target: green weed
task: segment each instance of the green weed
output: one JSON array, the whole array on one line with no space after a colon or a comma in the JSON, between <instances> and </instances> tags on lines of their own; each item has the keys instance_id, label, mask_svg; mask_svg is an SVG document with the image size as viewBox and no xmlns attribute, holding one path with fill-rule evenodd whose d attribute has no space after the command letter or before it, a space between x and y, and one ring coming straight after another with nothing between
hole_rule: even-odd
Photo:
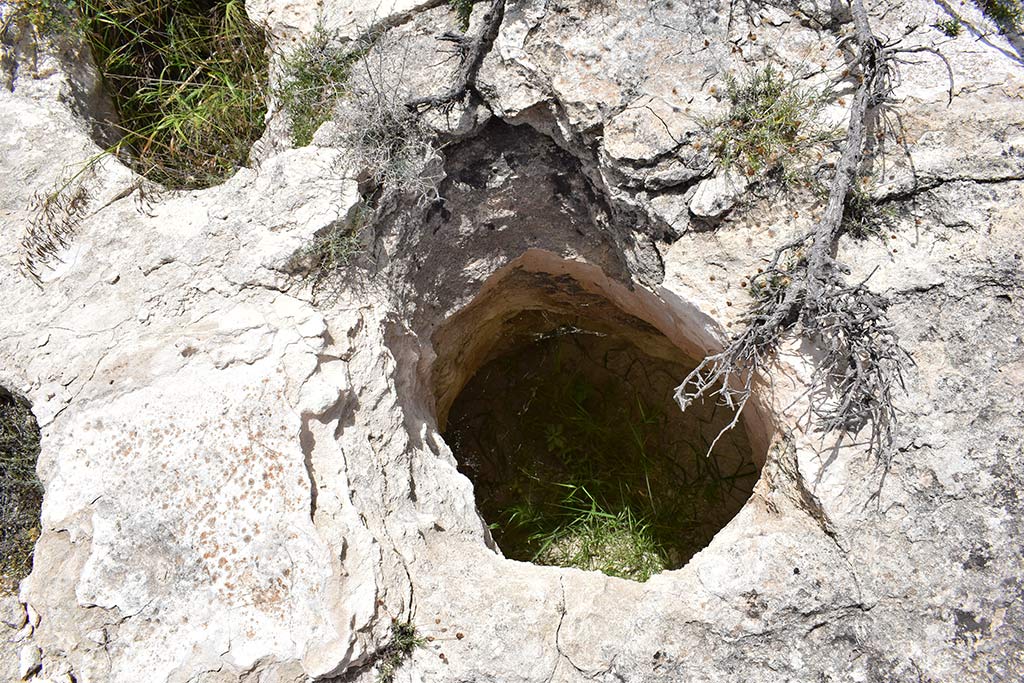
<instances>
[{"instance_id":1,"label":"green weed","mask_svg":"<svg viewBox=\"0 0 1024 683\"><path fill-rule=\"evenodd\" d=\"M819 117L832 95L828 89L804 87L786 80L776 68L769 64L763 68L752 71L743 78L727 75L725 79L729 112L722 117L703 121L703 125L711 140L711 149L723 168L738 166L745 175L753 176L780 168L797 159L810 148L831 138L834 131L819 124Z\"/></svg>"},{"instance_id":2,"label":"green weed","mask_svg":"<svg viewBox=\"0 0 1024 683\"><path fill-rule=\"evenodd\" d=\"M4 22L4 27L8 26L8 21L25 20L34 28L39 36L46 38L50 38L69 31L74 27L75 8L78 0L16 0L10 4L10 19Z\"/></svg>"},{"instance_id":3,"label":"green weed","mask_svg":"<svg viewBox=\"0 0 1024 683\"><path fill-rule=\"evenodd\" d=\"M315 238L307 248L307 253L313 260L313 281L315 290L338 271L351 264L361 250L361 232L372 215L372 209L361 203L354 210L350 219L330 226L324 234Z\"/></svg>"},{"instance_id":4,"label":"green weed","mask_svg":"<svg viewBox=\"0 0 1024 683\"><path fill-rule=\"evenodd\" d=\"M581 484L560 484L566 491L566 496L556 508L554 516L563 518L557 526L548 526L530 536L530 542L539 548L532 559L541 564L601 571L608 575L642 581L667 568L669 563L664 550L654 538L647 522L638 519L630 507L624 507L615 512L605 509Z\"/></svg>"},{"instance_id":5,"label":"green weed","mask_svg":"<svg viewBox=\"0 0 1024 683\"><path fill-rule=\"evenodd\" d=\"M857 239L865 239L874 238L884 240L886 235L893 227L895 220L894 211L890 208L883 208L871 198L870 194L858 184L854 184L853 188L846 197L842 222L843 232Z\"/></svg>"},{"instance_id":6,"label":"green weed","mask_svg":"<svg viewBox=\"0 0 1024 683\"><path fill-rule=\"evenodd\" d=\"M1019 0L975 0L975 4L981 9L982 13L1004 33L1018 33L1024 30L1024 4Z\"/></svg>"},{"instance_id":7,"label":"green weed","mask_svg":"<svg viewBox=\"0 0 1024 683\"><path fill-rule=\"evenodd\" d=\"M36 474L36 462L40 448L40 431L27 401L0 387L0 593L16 590L18 582L30 573L32 550L40 532L40 512L43 490Z\"/></svg>"},{"instance_id":8,"label":"green weed","mask_svg":"<svg viewBox=\"0 0 1024 683\"><path fill-rule=\"evenodd\" d=\"M288 271L299 275L311 285L313 295L318 299L335 297L346 287L351 285L351 275L364 246L363 234L374 214L374 210L363 201L353 209L350 216L329 226L295 254L286 266Z\"/></svg>"},{"instance_id":9,"label":"green weed","mask_svg":"<svg viewBox=\"0 0 1024 683\"><path fill-rule=\"evenodd\" d=\"M460 25L464 31L468 29L473 6L475 5L478 0L448 0L449 7L455 12L459 21Z\"/></svg>"},{"instance_id":10,"label":"green weed","mask_svg":"<svg viewBox=\"0 0 1024 683\"><path fill-rule=\"evenodd\" d=\"M290 54L283 60L281 80L275 89L275 95L290 123L293 144L300 147L308 145L317 129L331 117L335 103L344 94L353 66L365 53L365 49L349 50L342 47L337 37L318 24L310 35Z\"/></svg>"},{"instance_id":11,"label":"green weed","mask_svg":"<svg viewBox=\"0 0 1024 683\"><path fill-rule=\"evenodd\" d=\"M419 635L414 625L409 621L404 622L392 621L392 636L390 642L379 654L377 669L377 683L393 683L397 671L408 659L412 654L414 650L426 644L426 640Z\"/></svg>"},{"instance_id":12,"label":"green weed","mask_svg":"<svg viewBox=\"0 0 1024 683\"><path fill-rule=\"evenodd\" d=\"M958 18L954 17L938 21L933 27L939 30L948 37L955 38L962 34L963 26L961 22Z\"/></svg>"}]
</instances>

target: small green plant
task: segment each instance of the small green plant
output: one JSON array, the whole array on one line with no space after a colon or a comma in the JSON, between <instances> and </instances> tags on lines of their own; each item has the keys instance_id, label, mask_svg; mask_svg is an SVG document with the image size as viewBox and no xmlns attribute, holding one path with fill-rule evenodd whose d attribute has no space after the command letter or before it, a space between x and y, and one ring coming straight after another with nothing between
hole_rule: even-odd
<instances>
[{"instance_id":1,"label":"small green plant","mask_svg":"<svg viewBox=\"0 0 1024 683\"><path fill-rule=\"evenodd\" d=\"M787 165L815 145L829 140L835 133L831 128L823 127L819 122L820 115L831 98L831 90L801 86L785 79L781 72L770 64L739 78L727 74L725 81L729 110L723 117L703 121L703 126L711 139L711 150L723 168L737 166L746 176L755 176Z\"/></svg>"},{"instance_id":2,"label":"small green plant","mask_svg":"<svg viewBox=\"0 0 1024 683\"><path fill-rule=\"evenodd\" d=\"M377 683L393 683L396 674L399 669L409 658L416 649L426 644L426 640L419 635L414 625L408 621L402 622L392 621L391 640L379 654L377 666Z\"/></svg>"},{"instance_id":3,"label":"small green plant","mask_svg":"<svg viewBox=\"0 0 1024 683\"><path fill-rule=\"evenodd\" d=\"M449 7L455 12L459 21L460 25L464 31L468 29L473 7L478 0L448 0Z\"/></svg>"},{"instance_id":4,"label":"small green plant","mask_svg":"<svg viewBox=\"0 0 1024 683\"><path fill-rule=\"evenodd\" d=\"M843 232L857 239L867 239L874 238L883 240L893 227L895 217L891 208L882 208L861 185L855 183L846 198L842 223Z\"/></svg>"},{"instance_id":5,"label":"small green plant","mask_svg":"<svg viewBox=\"0 0 1024 683\"><path fill-rule=\"evenodd\" d=\"M280 82L275 89L275 95L290 124L293 144L300 147L308 145L317 129L331 117L336 101L344 94L353 66L365 53L364 49L349 50L341 46L340 39L318 23L314 29L293 52L283 60Z\"/></svg>"},{"instance_id":6,"label":"small green plant","mask_svg":"<svg viewBox=\"0 0 1024 683\"><path fill-rule=\"evenodd\" d=\"M947 36L951 38L957 38L962 32L963 26L960 20L956 17L950 18L938 21L933 27L939 30Z\"/></svg>"},{"instance_id":7,"label":"small green plant","mask_svg":"<svg viewBox=\"0 0 1024 683\"><path fill-rule=\"evenodd\" d=\"M5 20L4 27L8 26L8 21L26 20L35 30L39 36L49 38L68 31L73 27L75 14L76 0L16 0L10 4L10 20Z\"/></svg>"},{"instance_id":8,"label":"small green plant","mask_svg":"<svg viewBox=\"0 0 1024 683\"><path fill-rule=\"evenodd\" d=\"M40 512L43 490L36 474L36 463L40 448L40 431L27 401L0 387L0 593L15 592L19 581L31 571L32 550L40 532Z\"/></svg>"},{"instance_id":9,"label":"small green plant","mask_svg":"<svg viewBox=\"0 0 1024 683\"><path fill-rule=\"evenodd\" d=\"M794 250L777 270L773 270L767 275L761 269L751 277L748 292L757 304L762 305L781 302L785 299L787 289L792 283L792 274L799 272L806 262L806 256L803 250Z\"/></svg>"},{"instance_id":10,"label":"small green plant","mask_svg":"<svg viewBox=\"0 0 1024 683\"><path fill-rule=\"evenodd\" d=\"M353 224L342 227L332 227L322 236L314 240L309 248L314 257L318 271L326 274L348 265L360 251L359 224Z\"/></svg>"},{"instance_id":11,"label":"small green plant","mask_svg":"<svg viewBox=\"0 0 1024 683\"><path fill-rule=\"evenodd\" d=\"M364 203L360 203L348 219L329 226L325 233L315 238L298 257L310 260L310 275L314 294L319 296L326 290L336 290L345 284L338 279L344 269L352 264L362 249L361 233L372 216L372 210Z\"/></svg>"},{"instance_id":12,"label":"small green plant","mask_svg":"<svg viewBox=\"0 0 1024 683\"><path fill-rule=\"evenodd\" d=\"M108 151L119 156L143 176L172 189L192 189L206 187L221 182L245 164L253 142L262 134L267 76L266 34L247 19L242 0L80 0L76 5L86 37L118 111L120 138Z\"/></svg>"},{"instance_id":13,"label":"small green plant","mask_svg":"<svg viewBox=\"0 0 1024 683\"><path fill-rule=\"evenodd\" d=\"M1024 4L1019 0L975 0L975 4L981 9L982 13L1004 33L1018 33L1024 30Z\"/></svg>"}]
</instances>

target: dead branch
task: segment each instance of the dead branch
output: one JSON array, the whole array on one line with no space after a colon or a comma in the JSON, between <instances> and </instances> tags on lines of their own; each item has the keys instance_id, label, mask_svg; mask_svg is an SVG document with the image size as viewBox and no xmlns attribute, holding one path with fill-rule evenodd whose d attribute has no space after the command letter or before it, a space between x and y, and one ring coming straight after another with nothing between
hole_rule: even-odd
<instances>
[{"instance_id":1,"label":"dead branch","mask_svg":"<svg viewBox=\"0 0 1024 683\"><path fill-rule=\"evenodd\" d=\"M439 95L420 97L405 103L410 110L419 112L436 107L450 106L463 100L466 95L474 86L477 73L497 34L504 16L505 0L489 0L489 6L481 21L479 28L473 36L446 33L438 39L454 43L460 55L460 65L453 82L449 89Z\"/></svg>"},{"instance_id":2,"label":"dead branch","mask_svg":"<svg viewBox=\"0 0 1024 683\"><path fill-rule=\"evenodd\" d=\"M745 329L731 340L723 351L705 358L676 389L675 398L683 410L696 401L714 397L737 413L728 429L734 426L751 396L755 377L766 367L786 332L793 330L819 347L823 354L812 379L812 407L826 430L855 429L868 422L871 426L870 450L882 459L889 453L896 416L893 401L895 389L903 387L902 368L907 357L886 315L887 300L867 288L866 281L851 286L845 279L846 268L833 257L843 226L845 203L862 163L869 118L890 104L897 79L898 54L920 50L885 45L872 33L863 0L852 0L857 86L847 125L846 146L837 164L822 217L809 232L778 248L768 263L749 282L756 302L744 319Z\"/></svg>"}]
</instances>

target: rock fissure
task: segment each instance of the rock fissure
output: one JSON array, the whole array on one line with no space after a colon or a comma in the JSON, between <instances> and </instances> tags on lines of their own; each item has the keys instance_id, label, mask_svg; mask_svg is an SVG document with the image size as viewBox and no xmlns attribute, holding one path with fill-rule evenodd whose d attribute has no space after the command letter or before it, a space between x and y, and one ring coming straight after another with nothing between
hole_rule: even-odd
<instances>
[{"instance_id":1,"label":"rock fissure","mask_svg":"<svg viewBox=\"0 0 1024 683\"><path fill-rule=\"evenodd\" d=\"M913 188L884 194L877 199L880 204L884 204L909 200L921 195L950 184L959 183L970 183L980 185L994 185L1024 181L1024 173L1020 174L1010 174L992 177L982 177L960 176L939 179L931 178L923 182L915 182Z\"/></svg>"}]
</instances>

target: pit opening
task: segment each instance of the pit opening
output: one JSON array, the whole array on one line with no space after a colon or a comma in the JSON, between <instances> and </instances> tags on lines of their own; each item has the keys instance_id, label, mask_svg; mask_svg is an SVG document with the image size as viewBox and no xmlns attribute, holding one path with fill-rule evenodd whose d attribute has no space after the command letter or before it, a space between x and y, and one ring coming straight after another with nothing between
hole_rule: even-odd
<instances>
[{"instance_id":1,"label":"pit opening","mask_svg":"<svg viewBox=\"0 0 1024 683\"><path fill-rule=\"evenodd\" d=\"M710 444L733 417L729 410L710 401L682 412L673 400L674 389L697 362L693 349L665 335L650 312L651 301L639 302L627 290L580 267L568 266L557 272L530 271L519 264L498 275L479 297L435 333L434 383L440 428L463 473L473 482L478 510L504 556L517 560L590 570L641 581L662 570L680 568L734 517L750 496L764 460L765 437L758 430L752 438L745 423L726 433L708 458Z\"/></svg>"},{"instance_id":2,"label":"pit opening","mask_svg":"<svg viewBox=\"0 0 1024 683\"><path fill-rule=\"evenodd\" d=\"M40 429L27 400L16 393L0 385L0 595L17 594L19 582L31 572L33 550L40 531L40 517L43 489L36 473L36 464L40 450Z\"/></svg>"}]
</instances>

